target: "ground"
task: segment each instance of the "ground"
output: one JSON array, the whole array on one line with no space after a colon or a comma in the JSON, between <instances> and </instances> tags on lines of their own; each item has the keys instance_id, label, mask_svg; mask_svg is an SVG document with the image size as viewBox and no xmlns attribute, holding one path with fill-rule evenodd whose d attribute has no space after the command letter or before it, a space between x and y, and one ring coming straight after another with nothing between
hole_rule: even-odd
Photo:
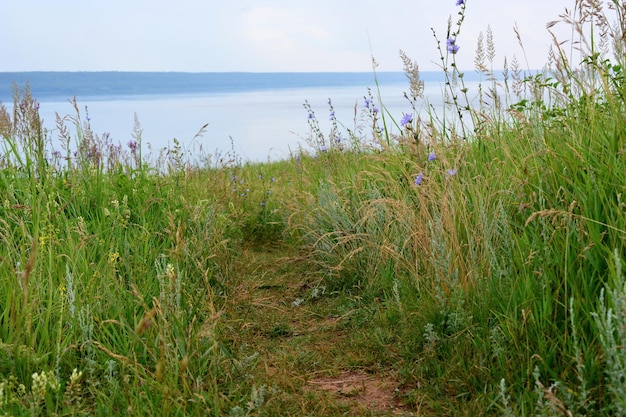
<instances>
[{"instance_id":1,"label":"ground","mask_svg":"<svg viewBox=\"0 0 626 417\"><path fill-rule=\"evenodd\" d=\"M248 371L255 384L264 384L271 392L263 408L270 415L336 415L419 416L416 404L407 405L405 390L392 365L394 353L371 338L377 333L368 327L377 310L360 307L358 296L328 292L321 276L304 256L295 249L265 246L245 248L231 274L231 292L226 309L231 337L235 346L241 346L241 355L255 358L257 364Z\"/></svg>"}]
</instances>

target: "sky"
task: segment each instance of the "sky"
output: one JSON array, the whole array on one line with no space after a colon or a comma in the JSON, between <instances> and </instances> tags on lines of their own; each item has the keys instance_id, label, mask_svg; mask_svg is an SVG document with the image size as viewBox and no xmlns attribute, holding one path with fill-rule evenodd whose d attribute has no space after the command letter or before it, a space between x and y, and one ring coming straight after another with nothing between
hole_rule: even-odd
<instances>
[{"instance_id":1,"label":"sky","mask_svg":"<svg viewBox=\"0 0 626 417\"><path fill-rule=\"evenodd\" d=\"M439 55L431 27L445 47L448 18L455 28L461 9L454 0L326 0L305 1L285 0L56 0L0 0L0 71L122 71L247 72L372 71L372 55L378 63L378 71L402 71L402 64L397 51L402 50L425 71L438 69ZM539 69L546 61L551 38L545 23L556 19L567 8L573 7L574 0L466 0L465 17L457 41L460 48L455 58L460 69L472 69L478 35L491 26L496 48L495 68L502 68L505 55L510 62L514 53L524 69ZM524 55L513 30L514 24L518 27L524 46ZM568 38L571 31L564 26L556 32Z\"/></svg>"}]
</instances>

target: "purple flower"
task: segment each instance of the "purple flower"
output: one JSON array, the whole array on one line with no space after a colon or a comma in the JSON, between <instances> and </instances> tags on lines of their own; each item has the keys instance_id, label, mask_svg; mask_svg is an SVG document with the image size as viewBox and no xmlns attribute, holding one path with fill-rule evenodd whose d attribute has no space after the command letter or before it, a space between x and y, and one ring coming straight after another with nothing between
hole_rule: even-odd
<instances>
[{"instance_id":1,"label":"purple flower","mask_svg":"<svg viewBox=\"0 0 626 417\"><path fill-rule=\"evenodd\" d=\"M457 171L456 167L455 169L448 169L446 172L449 177L451 177L455 175L456 175Z\"/></svg>"},{"instance_id":2,"label":"purple flower","mask_svg":"<svg viewBox=\"0 0 626 417\"><path fill-rule=\"evenodd\" d=\"M319 149L321 152L325 152L327 151L327 147L325 145L321 145Z\"/></svg>"},{"instance_id":3,"label":"purple flower","mask_svg":"<svg viewBox=\"0 0 626 417\"><path fill-rule=\"evenodd\" d=\"M138 148L138 144L137 141L133 140L132 140L127 143L128 148L133 152L136 152Z\"/></svg>"},{"instance_id":4,"label":"purple flower","mask_svg":"<svg viewBox=\"0 0 626 417\"><path fill-rule=\"evenodd\" d=\"M308 115L308 119L311 120L315 118L314 114L313 113L309 113Z\"/></svg>"},{"instance_id":5,"label":"purple flower","mask_svg":"<svg viewBox=\"0 0 626 417\"><path fill-rule=\"evenodd\" d=\"M329 120L334 120L335 118L335 112L333 111L330 112Z\"/></svg>"},{"instance_id":6,"label":"purple flower","mask_svg":"<svg viewBox=\"0 0 626 417\"><path fill-rule=\"evenodd\" d=\"M412 113L406 113L408 114L404 114L400 122L401 126L403 127L408 124L409 124L413 121L413 117Z\"/></svg>"},{"instance_id":7,"label":"purple flower","mask_svg":"<svg viewBox=\"0 0 626 417\"><path fill-rule=\"evenodd\" d=\"M456 5L457 6L463 5L465 1L463 0L457 0Z\"/></svg>"},{"instance_id":8,"label":"purple flower","mask_svg":"<svg viewBox=\"0 0 626 417\"><path fill-rule=\"evenodd\" d=\"M434 151L431 151L428 156L428 161L432 161L436 160L436 155Z\"/></svg>"},{"instance_id":9,"label":"purple flower","mask_svg":"<svg viewBox=\"0 0 626 417\"><path fill-rule=\"evenodd\" d=\"M379 111L378 107L375 106L375 104L372 108L372 112L374 113L378 113Z\"/></svg>"},{"instance_id":10,"label":"purple flower","mask_svg":"<svg viewBox=\"0 0 626 417\"><path fill-rule=\"evenodd\" d=\"M448 52L452 54L456 54L458 51L460 46L456 45L456 39L452 38L448 38L447 41L447 48Z\"/></svg>"},{"instance_id":11,"label":"purple flower","mask_svg":"<svg viewBox=\"0 0 626 417\"><path fill-rule=\"evenodd\" d=\"M421 171L416 177L414 181L415 186L416 185L420 185L422 183L423 179L423 174Z\"/></svg>"},{"instance_id":12,"label":"purple flower","mask_svg":"<svg viewBox=\"0 0 626 417\"><path fill-rule=\"evenodd\" d=\"M369 108L371 103L371 99L370 99L366 97L365 99L364 106L365 108Z\"/></svg>"}]
</instances>

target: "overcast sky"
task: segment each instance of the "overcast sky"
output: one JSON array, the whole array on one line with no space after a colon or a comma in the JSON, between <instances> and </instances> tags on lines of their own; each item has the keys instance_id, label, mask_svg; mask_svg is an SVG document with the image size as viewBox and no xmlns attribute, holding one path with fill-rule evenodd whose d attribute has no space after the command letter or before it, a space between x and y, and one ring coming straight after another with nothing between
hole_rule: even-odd
<instances>
[{"instance_id":1,"label":"overcast sky","mask_svg":"<svg viewBox=\"0 0 626 417\"><path fill-rule=\"evenodd\" d=\"M438 54L431 27L445 44L447 21L450 16L456 23L460 9L455 0L321 0L307 1L285 0L55 0L0 0L0 71L89 71L104 70L127 71L182 71L201 72L224 71L371 71L371 54L378 60L381 71L402 71L402 65L397 50L402 49L425 70L437 69ZM526 69L524 59L512 28L517 23L527 53L529 68L541 68L546 60L550 37L544 26L573 4L574 0L467 0L466 16L457 44L461 47L456 59L462 69L472 69L477 36L491 24L496 46L496 67L500 68L505 55L510 59L514 53Z\"/></svg>"}]
</instances>

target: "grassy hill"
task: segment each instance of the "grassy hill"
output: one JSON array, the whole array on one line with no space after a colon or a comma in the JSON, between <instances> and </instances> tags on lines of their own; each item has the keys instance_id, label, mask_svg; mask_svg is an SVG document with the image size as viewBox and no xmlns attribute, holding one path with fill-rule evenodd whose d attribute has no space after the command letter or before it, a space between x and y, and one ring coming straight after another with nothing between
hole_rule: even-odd
<instances>
[{"instance_id":1,"label":"grassy hill","mask_svg":"<svg viewBox=\"0 0 626 417\"><path fill-rule=\"evenodd\" d=\"M454 40L441 52L449 104L444 115L411 113L396 121L384 112L384 97L369 97L351 130L335 119L330 133L320 130L315 110L308 106L311 148L282 161L252 164L231 153L220 159L176 146L158 155L143 155L139 124L132 142L123 147L93 132L76 105L76 114L57 122L62 149L51 149L49 133L42 130L36 101L27 88L15 93L15 113L0 112L0 131L3 146L0 167L0 412L6 415L506 415L626 415L626 283L622 266L626 249L626 133L623 35L610 19L624 20L617 1L609 8L576 3L580 28L601 28L579 52L583 59L573 60L559 49L544 72L525 76L514 66L500 79L491 78L488 40L476 67L486 76L476 105L464 88L462 74L454 64ZM409 104L416 108L421 99L418 67L403 55L409 83Z\"/></svg>"}]
</instances>

